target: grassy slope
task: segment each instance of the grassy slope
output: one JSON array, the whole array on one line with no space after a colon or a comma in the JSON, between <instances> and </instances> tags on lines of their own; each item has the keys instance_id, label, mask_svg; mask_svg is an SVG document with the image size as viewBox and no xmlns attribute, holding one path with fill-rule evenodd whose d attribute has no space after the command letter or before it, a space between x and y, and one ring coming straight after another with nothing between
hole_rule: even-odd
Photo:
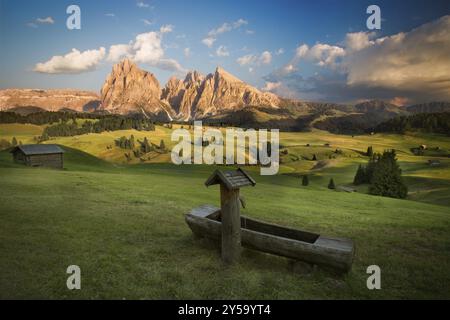
<instances>
[{"instance_id":1,"label":"grassy slope","mask_svg":"<svg viewBox=\"0 0 450 320\"><path fill-rule=\"evenodd\" d=\"M195 240L183 219L183 214L195 206L206 203L219 204L217 187L206 189L203 184L213 168L202 166L175 167L167 164L124 166L110 164L73 149L67 149L65 171L26 168L13 164L9 154L0 151L0 253L0 298L265 298L269 299L356 298L450 298L450 222L448 208L410 201L374 197L362 194L348 194L325 190L313 180L310 188L297 187L298 179L291 176L257 177L257 187L243 190L248 206L243 212L249 216L325 234L353 238L357 248L353 271L345 276L336 276L320 269L310 274L294 273L287 259L245 250L240 265L228 270L222 269L218 248L205 240ZM67 265L78 264L82 271L82 291L70 292L65 287ZM373 263L382 268L382 291L366 290L366 267Z\"/></svg>"}]
</instances>

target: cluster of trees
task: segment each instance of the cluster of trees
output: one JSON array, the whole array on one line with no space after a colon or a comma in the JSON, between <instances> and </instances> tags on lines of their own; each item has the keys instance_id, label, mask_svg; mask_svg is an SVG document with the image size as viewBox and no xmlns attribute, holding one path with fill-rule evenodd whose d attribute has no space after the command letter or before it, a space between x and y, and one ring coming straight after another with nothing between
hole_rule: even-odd
<instances>
[{"instance_id":1,"label":"cluster of trees","mask_svg":"<svg viewBox=\"0 0 450 320\"><path fill-rule=\"evenodd\" d=\"M304 175L302 178L302 186L308 186L309 184L309 177L308 175ZM336 188L333 177L331 178L328 185L328 189L335 190L333 189L337 189Z\"/></svg>"},{"instance_id":2,"label":"cluster of trees","mask_svg":"<svg viewBox=\"0 0 450 320\"><path fill-rule=\"evenodd\" d=\"M376 132L389 132L400 133L402 134L408 131L421 131L431 133L438 133L450 135L450 112L444 112L442 113L422 113L409 116L403 116L392 119L378 125L375 129Z\"/></svg>"},{"instance_id":3,"label":"cluster of trees","mask_svg":"<svg viewBox=\"0 0 450 320\"><path fill-rule=\"evenodd\" d=\"M152 143L145 137L143 141L135 140L134 135L131 135L130 138L123 136L120 138L115 140L115 145L120 148L127 150L131 150L135 158L140 158L150 152L155 151L162 153L167 152L164 140L161 140L159 146ZM131 161L131 153L125 153L125 158L126 156L127 161Z\"/></svg>"},{"instance_id":4,"label":"cluster of trees","mask_svg":"<svg viewBox=\"0 0 450 320\"><path fill-rule=\"evenodd\" d=\"M152 121L145 119L141 119L118 117L108 117L106 118L102 118L95 122L87 120L80 127L78 124L76 119L74 118L70 121L65 121L46 127L42 139L45 136L51 137L72 136L93 133L100 133L106 131L128 130L133 129L140 131L154 131L155 127Z\"/></svg>"},{"instance_id":5,"label":"cluster of trees","mask_svg":"<svg viewBox=\"0 0 450 320\"><path fill-rule=\"evenodd\" d=\"M0 150L3 150L8 148L13 147L20 145L22 145L22 142L17 140L16 137L14 137L10 140L12 141L9 141L5 139L0 139Z\"/></svg>"},{"instance_id":6,"label":"cluster of trees","mask_svg":"<svg viewBox=\"0 0 450 320\"><path fill-rule=\"evenodd\" d=\"M401 176L402 172L397 162L396 154L395 150L387 150L382 153L384 154L375 153L372 155L367 166L359 166L354 179L353 185L370 184L369 191L370 194L397 198L406 198L408 189Z\"/></svg>"},{"instance_id":7,"label":"cluster of trees","mask_svg":"<svg viewBox=\"0 0 450 320\"><path fill-rule=\"evenodd\" d=\"M12 141L9 141L5 139L0 139L0 150L2 150L17 146L22 145L22 141L18 141L16 137L14 137L10 140Z\"/></svg>"}]
</instances>

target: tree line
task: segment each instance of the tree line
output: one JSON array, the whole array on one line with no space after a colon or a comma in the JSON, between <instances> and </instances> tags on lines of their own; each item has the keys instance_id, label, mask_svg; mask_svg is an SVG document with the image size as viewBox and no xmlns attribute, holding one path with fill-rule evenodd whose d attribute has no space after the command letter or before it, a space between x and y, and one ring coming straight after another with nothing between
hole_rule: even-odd
<instances>
[{"instance_id":1,"label":"tree line","mask_svg":"<svg viewBox=\"0 0 450 320\"><path fill-rule=\"evenodd\" d=\"M403 116L394 118L380 124L376 126L374 131L379 132L387 132L400 133L402 134L409 131L421 131L429 133L438 133L443 134L450 135L450 113L446 112L441 113L424 113L416 114L409 116Z\"/></svg>"},{"instance_id":2,"label":"tree line","mask_svg":"<svg viewBox=\"0 0 450 320\"><path fill-rule=\"evenodd\" d=\"M108 117L106 118L102 118L95 122L87 120L79 127L77 120L73 119L70 121L65 121L46 127L41 138L41 142L47 140L51 137L61 137L81 135L91 133L100 133L106 131L129 130L134 129L138 131L155 131L155 125L149 119L140 119L117 117Z\"/></svg>"}]
</instances>

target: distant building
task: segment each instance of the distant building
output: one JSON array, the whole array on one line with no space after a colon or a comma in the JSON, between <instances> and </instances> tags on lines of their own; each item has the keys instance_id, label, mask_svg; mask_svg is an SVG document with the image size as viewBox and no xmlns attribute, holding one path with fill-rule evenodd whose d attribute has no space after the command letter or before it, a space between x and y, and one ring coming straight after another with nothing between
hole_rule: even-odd
<instances>
[{"instance_id":1,"label":"distant building","mask_svg":"<svg viewBox=\"0 0 450 320\"><path fill-rule=\"evenodd\" d=\"M11 152L13 154L13 158L16 163L20 163L28 166L35 167L47 167L61 169L63 168L63 155L64 151L60 147L56 145L42 144L37 144L33 145L21 145L14 148Z\"/></svg>"},{"instance_id":2,"label":"distant building","mask_svg":"<svg viewBox=\"0 0 450 320\"><path fill-rule=\"evenodd\" d=\"M438 160L428 160L429 167L430 166L440 166L441 164L442 163Z\"/></svg>"}]
</instances>

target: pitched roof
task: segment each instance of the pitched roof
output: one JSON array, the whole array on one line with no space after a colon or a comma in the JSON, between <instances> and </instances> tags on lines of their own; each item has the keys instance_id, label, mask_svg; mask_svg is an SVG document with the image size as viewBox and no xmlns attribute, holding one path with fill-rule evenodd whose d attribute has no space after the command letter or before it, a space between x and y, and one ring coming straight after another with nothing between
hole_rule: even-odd
<instances>
[{"instance_id":1,"label":"pitched roof","mask_svg":"<svg viewBox=\"0 0 450 320\"><path fill-rule=\"evenodd\" d=\"M209 186L217 184L223 184L230 190L239 189L240 187L251 186L255 186L256 183L243 169L239 168L235 171L227 171L221 172L223 171L217 169L208 179L205 183L206 186Z\"/></svg>"},{"instance_id":2,"label":"pitched roof","mask_svg":"<svg viewBox=\"0 0 450 320\"><path fill-rule=\"evenodd\" d=\"M60 147L56 145L46 144L34 144L32 145L21 145L14 148L11 152L15 152L16 150L20 150L26 155L32 155L47 154L64 153L64 152Z\"/></svg>"}]
</instances>

